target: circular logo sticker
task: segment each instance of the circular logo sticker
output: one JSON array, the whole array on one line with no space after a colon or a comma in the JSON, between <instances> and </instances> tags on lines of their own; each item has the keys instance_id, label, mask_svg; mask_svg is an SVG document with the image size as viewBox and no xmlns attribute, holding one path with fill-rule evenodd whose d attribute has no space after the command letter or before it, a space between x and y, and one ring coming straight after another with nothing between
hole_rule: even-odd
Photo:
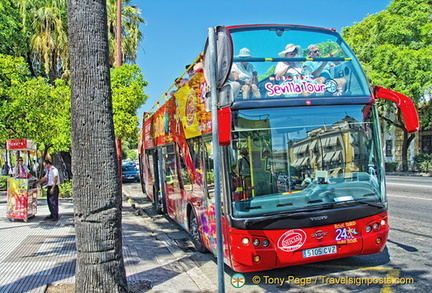
<instances>
[{"instance_id":1,"label":"circular logo sticker","mask_svg":"<svg viewBox=\"0 0 432 293\"><path fill-rule=\"evenodd\" d=\"M278 241L278 248L285 252L291 252L296 250L303 246L305 242L307 237L305 232L303 230L297 229L293 229L295 230L290 230L286 232L282 235L281 236Z\"/></svg>"},{"instance_id":2,"label":"circular logo sticker","mask_svg":"<svg viewBox=\"0 0 432 293\"><path fill-rule=\"evenodd\" d=\"M240 288L244 286L245 284L245 278L243 274L237 273L231 277L231 282L232 286L236 288Z\"/></svg>"}]
</instances>

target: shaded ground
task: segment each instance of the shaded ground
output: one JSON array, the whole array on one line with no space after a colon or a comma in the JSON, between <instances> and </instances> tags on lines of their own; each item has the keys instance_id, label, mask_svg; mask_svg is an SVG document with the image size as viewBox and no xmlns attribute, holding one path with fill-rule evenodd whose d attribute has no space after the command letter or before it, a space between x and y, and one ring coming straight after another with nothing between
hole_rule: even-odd
<instances>
[{"instance_id":1,"label":"shaded ground","mask_svg":"<svg viewBox=\"0 0 432 293\"><path fill-rule=\"evenodd\" d=\"M75 285L73 284L51 284L47 286L47 288L46 293L75 293ZM142 281L137 281L128 283L128 285L129 293L139 293L146 292L151 289L151 286L149 281L144 280Z\"/></svg>"}]
</instances>

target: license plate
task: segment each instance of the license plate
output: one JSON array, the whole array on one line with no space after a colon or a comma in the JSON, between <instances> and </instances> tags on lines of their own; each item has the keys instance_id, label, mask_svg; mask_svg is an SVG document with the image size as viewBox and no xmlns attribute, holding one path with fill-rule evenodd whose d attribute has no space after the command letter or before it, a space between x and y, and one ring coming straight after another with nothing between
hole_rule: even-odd
<instances>
[{"instance_id":1,"label":"license plate","mask_svg":"<svg viewBox=\"0 0 432 293\"><path fill-rule=\"evenodd\" d=\"M333 254L337 253L337 250L336 245L332 245L334 246L328 246L315 248L311 249L303 250L303 257L305 258L319 256Z\"/></svg>"}]
</instances>

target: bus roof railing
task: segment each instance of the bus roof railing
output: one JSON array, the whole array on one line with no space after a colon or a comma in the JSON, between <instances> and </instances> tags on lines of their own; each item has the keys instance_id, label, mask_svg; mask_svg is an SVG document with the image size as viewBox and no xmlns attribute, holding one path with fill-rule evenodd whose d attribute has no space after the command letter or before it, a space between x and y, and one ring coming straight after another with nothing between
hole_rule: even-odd
<instances>
[{"instance_id":1,"label":"bus roof railing","mask_svg":"<svg viewBox=\"0 0 432 293\"><path fill-rule=\"evenodd\" d=\"M340 62L345 61L350 61L351 59L352 58L338 57L322 57L318 58L302 57L286 58L278 57L274 58L256 57L235 57L234 59L233 57L233 62L282 62L303 61L301 62L308 61L319 61L323 62L330 61Z\"/></svg>"}]
</instances>

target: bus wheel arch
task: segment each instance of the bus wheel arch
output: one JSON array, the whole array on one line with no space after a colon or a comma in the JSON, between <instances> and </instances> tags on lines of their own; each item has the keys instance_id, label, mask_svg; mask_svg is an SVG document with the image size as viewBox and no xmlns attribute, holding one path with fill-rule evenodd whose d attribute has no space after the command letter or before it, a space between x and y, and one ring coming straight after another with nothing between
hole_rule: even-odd
<instances>
[{"instance_id":1,"label":"bus wheel arch","mask_svg":"<svg viewBox=\"0 0 432 293\"><path fill-rule=\"evenodd\" d=\"M188 205L187 214L188 212L188 226L189 234L191 235L192 241L197 251L203 253L208 251L201 241L201 236L200 229L197 217L194 209L192 205Z\"/></svg>"}]
</instances>

